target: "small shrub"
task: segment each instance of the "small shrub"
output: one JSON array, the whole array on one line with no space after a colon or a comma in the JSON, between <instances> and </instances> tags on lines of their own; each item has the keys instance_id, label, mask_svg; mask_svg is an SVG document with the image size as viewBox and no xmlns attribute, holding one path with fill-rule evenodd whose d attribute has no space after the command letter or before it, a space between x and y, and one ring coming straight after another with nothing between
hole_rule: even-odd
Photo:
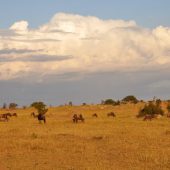
<instances>
[{"instance_id":1,"label":"small shrub","mask_svg":"<svg viewBox=\"0 0 170 170\"><path fill-rule=\"evenodd\" d=\"M18 105L15 103L10 103L9 105L9 109L16 109Z\"/></svg>"},{"instance_id":2,"label":"small shrub","mask_svg":"<svg viewBox=\"0 0 170 170\"><path fill-rule=\"evenodd\" d=\"M160 105L155 104L151 102L149 102L149 104L144 106L144 108L140 109L139 113L138 113L137 117L142 117L146 115L163 115L164 113L164 112L161 107Z\"/></svg>"}]
</instances>

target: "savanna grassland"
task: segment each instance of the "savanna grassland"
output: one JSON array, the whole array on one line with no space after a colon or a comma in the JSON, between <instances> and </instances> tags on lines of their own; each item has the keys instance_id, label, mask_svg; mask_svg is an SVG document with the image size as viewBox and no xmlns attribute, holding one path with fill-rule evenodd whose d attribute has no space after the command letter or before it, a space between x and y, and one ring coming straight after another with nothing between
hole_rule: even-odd
<instances>
[{"instance_id":1,"label":"savanna grassland","mask_svg":"<svg viewBox=\"0 0 170 170\"><path fill-rule=\"evenodd\" d=\"M137 104L126 104L118 106L89 105L83 106L62 106L49 108L47 115L47 123L45 124L37 122L39 121L29 115L34 110L31 108L14 110L16 111L19 117L11 117L9 122L0 122L0 170L170 170L170 120L165 116L161 118L150 121L144 121L141 119L137 119L136 116L139 110L144 104L141 103ZM81 123L76 124L72 123L72 117L73 113L82 113L85 118L85 123ZM107 113L113 110L116 114L116 118L107 117ZM91 117L93 113L98 113L98 118ZM1 110L0 113L6 112L5 110Z\"/></svg>"}]
</instances>

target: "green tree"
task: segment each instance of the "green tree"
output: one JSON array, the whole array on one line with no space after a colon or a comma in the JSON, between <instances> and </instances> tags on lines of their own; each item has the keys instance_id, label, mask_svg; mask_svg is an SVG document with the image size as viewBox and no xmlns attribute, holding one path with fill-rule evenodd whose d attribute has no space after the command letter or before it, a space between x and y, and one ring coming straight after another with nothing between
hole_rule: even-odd
<instances>
[{"instance_id":1,"label":"green tree","mask_svg":"<svg viewBox=\"0 0 170 170\"><path fill-rule=\"evenodd\" d=\"M9 109L16 109L18 105L15 103L10 103L9 105Z\"/></svg>"},{"instance_id":2,"label":"green tree","mask_svg":"<svg viewBox=\"0 0 170 170\"><path fill-rule=\"evenodd\" d=\"M41 101L39 102L33 102L31 105L31 107L35 107L33 108L37 109L38 113L40 114L44 114L49 110L45 107L47 106L42 102Z\"/></svg>"},{"instance_id":3,"label":"green tree","mask_svg":"<svg viewBox=\"0 0 170 170\"><path fill-rule=\"evenodd\" d=\"M106 99L104 102L105 105L115 105L116 103L117 102L112 99Z\"/></svg>"},{"instance_id":4,"label":"green tree","mask_svg":"<svg viewBox=\"0 0 170 170\"><path fill-rule=\"evenodd\" d=\"M132 95L128 95L130 96L127 96L121 100L124 102L131 102L136 104L138 101L136 97Z\"/></svg>"}]
</instances>

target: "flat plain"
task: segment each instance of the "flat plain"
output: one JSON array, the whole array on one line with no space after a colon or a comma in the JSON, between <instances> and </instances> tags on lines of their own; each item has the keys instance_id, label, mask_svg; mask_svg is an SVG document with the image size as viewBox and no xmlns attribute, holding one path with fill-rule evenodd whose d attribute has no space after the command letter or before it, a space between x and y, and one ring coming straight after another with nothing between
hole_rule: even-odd
<instances>
[{"instance_id":1,"label":"flat plain","mask_svg":"<svg viewBox=\"0 0 170 170\"><path fill-rule=\"evenodd\" d=\"M31 112L36 110L32 108L13 110L18 113L18 117L11 117L8 122L0 122L0 170L113 170L170 170L170 120L166 116L150 121L144 121L136 117L139 110L145 103L140 103L138 104L123 104L119 106L92 105L80 106L61 106L49 108L47 115L47 124L39 123L38 120L30 116ZM84 123L80 122L76 124L72 122L72 117L74 113L81 114L86 118ZM116 113L116 117L107 117L107 113L113 111ZM97 113L98 118L92 117L92 113ZM4 113L8 111L1 109L0 113Z\"/></svg>"}]
</instances>

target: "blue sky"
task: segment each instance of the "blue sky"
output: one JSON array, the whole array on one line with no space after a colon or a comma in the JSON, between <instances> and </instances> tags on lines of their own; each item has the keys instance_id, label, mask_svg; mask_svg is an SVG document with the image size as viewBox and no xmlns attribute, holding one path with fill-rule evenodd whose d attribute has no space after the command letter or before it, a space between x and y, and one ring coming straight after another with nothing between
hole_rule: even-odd
<instances>
[{"instance_id":1,"label":"blue sky","mask_svg":"<svg viewBox=\"0 0 170 170\"><path fill-rule=\"evenodd\" d=\"M101 0L80 0L82 1L74 0L51 0L53 1L45 0L0 0L0 28L6 28L15 22L19 20L26 20L30 23L30 27L37 27L42 24L46 23L55 13L60 12L72 13L76 14L97 16L97 17L105 19L115 19L134 20L140 25L147 27L154 27L159 25L168 26L170 25L170 17L169 13L170 5L170 0L105 0L107 1Z\"/></svg>"},{"instance_id":2,"label":"blue sky","mask_svg":"<svg viewBox=\"0 0 170 170\"><path fill-rule=\"evenodd\" d=\"M53 105L62 104L71 101L79 104L84 102L89 103L98 103L103 99L110 98L115 99L121 99L128 95L134 95L141 99L150 99L154 96L163 99L170 99L170 82L169 78L170 70L170 0L75 0L0 0L0 103L16 102L20 105L27 105L34 101L41 100Z\"/></svg>"}]
</instances>

